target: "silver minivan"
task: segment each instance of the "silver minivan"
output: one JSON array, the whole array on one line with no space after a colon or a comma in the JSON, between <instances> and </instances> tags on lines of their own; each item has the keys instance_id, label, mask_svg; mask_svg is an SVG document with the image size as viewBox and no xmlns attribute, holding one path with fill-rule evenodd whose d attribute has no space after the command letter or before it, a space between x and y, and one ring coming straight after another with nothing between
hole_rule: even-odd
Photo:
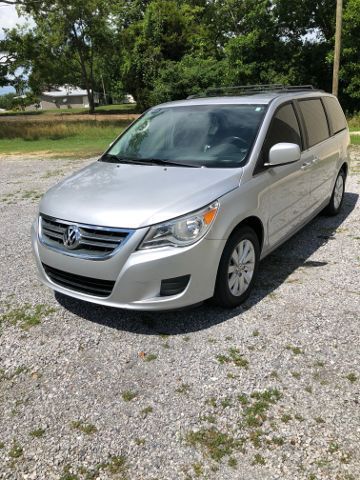
<instances>
[{"instance_id":1,"label":"silver minivan","mask_svg":"<svg viewBox=\"0 0 360 480\"><path fill-rule=\"evenodd\" d=\"M54 186L43 197L32 230L32 242L40 278L49 287L64 294L94 303L136 310L164 310L184 307L211 298L219 305L229 308L240 305L249 295L261 260L323 210L334 216L341 208L348 169L349 133L345 117L336 97L309 87L277 87L266 91L248 90L246 94L214 96L210 94L160 105L148 110L117 138L100 159Z\"/></svg>"}]
</instances>

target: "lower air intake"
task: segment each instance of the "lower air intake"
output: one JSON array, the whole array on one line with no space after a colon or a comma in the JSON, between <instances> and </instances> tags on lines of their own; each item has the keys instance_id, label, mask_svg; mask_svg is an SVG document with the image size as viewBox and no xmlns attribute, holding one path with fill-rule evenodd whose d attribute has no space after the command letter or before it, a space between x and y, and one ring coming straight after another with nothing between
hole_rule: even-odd
<instances>
[{"instance_id":1,"label":"lower air intake","mask_svg":"<svg viewBox=\"0 0 360 480\"><path fill-rule=\"evenodd\" d=\"M71 290L99 297L108 297L112 292L115 282L113 281L105 280L72 274L72 273L65 272L43 264L43 267L47 275L52 281L54 283L70 290Z\"/></svg>"}]
</instances>

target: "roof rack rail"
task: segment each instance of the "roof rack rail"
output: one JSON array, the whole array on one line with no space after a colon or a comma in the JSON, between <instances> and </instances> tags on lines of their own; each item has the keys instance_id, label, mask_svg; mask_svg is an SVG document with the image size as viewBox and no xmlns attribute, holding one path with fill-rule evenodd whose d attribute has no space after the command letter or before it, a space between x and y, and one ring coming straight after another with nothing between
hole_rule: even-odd
<instances>
[{"instance_id":1,"label":"roof rack rail","mask_svg":"<svg viewBox=\"0 0 360 480\"><path fill-rule=\"evenodd\" d=\"M212 87L207 89L203 92L196 94L188 96L187 99L200 98L214 96L251 95L259 93L288 93L286 92L309 90L313 91L317 90L311 85L299 85L291 86L293 85L273 84L266 84L264 85L249 85L216 87Z\"/></svg>"}]
</instances>

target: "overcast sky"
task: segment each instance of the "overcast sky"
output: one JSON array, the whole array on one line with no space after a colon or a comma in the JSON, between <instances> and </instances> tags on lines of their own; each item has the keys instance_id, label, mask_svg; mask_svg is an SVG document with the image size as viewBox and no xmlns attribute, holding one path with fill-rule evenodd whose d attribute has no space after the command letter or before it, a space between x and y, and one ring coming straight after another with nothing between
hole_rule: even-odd
<instances>
[{"instance_id":1,"label":"overcast sky","mask_svg":"<svg viewBox=\"0 0 360 480\"><path fill-rule=\"evenodd\" d=\"M18 23L22 24L26 22L25 18L21 17L20 19L18 16L15 7L13 6L0 5L0 38L4 38L3 29L6 28L12 28Z\"/></svg>"}]
</instances>

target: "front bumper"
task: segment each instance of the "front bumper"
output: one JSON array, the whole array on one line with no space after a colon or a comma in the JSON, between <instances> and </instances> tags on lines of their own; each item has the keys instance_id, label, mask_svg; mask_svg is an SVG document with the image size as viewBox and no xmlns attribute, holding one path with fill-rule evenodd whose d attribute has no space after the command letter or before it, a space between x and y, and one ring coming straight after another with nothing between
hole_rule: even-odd
<instances>
[{"instance_id":1,"label":"front bumper","mask_svg":"<svg viewBox=\"0 0 360 480\"><path fill-rule=\"evenodd\" d=\"M89 260L68 256L50 249L40 243L38 237L38 222L34 222L32 229L32 244L40 279L45 285L63 294L86 301L114 307L137 310L165 310L181 308L201 302L213 295L219 262L226 240L210 240L205 237L191 247L179 248L167 247L149 250L135 250L147 232L147 228L136 230L129 241L111 258L100 261ZM116 281L110 295L106 297L100 297L73 290L54 283L45 272L43 264L48 266L71 274L105 280ZM160 296L161 280L190 275L190 279L184 291L176 295L166 296Z\"/></svg>"}]
</instances>

